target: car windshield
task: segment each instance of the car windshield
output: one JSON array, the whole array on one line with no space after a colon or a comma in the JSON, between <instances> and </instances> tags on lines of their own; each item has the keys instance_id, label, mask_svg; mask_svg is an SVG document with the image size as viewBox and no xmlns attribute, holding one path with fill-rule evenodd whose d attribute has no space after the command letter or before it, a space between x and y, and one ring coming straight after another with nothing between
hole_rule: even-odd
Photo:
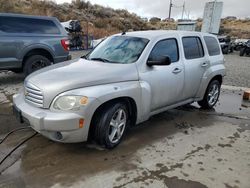
<instances>
[{"instance_id":1,"label":"car windshield","mask_svg":"<svg viewBox=\"0 0 250 188\"><path fill-rule=\"evenodd\" d=\"M87 55L86 59L90 60L94 60L101 61L107 63L112 63L127 64L136 62L142 53L144 49L149 41L148 39L135 37L123 36L113 36L108 38L102 42L88 55Z\"/></svg>"}]
</instances>

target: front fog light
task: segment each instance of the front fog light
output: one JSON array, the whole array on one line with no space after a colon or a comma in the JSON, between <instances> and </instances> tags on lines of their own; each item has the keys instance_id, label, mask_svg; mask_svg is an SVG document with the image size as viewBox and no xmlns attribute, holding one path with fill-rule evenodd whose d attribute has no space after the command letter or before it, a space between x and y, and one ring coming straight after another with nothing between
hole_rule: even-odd
<instances>
[{"instance_id":1,"label":"front fog light","mask_svg":"<svg viewBox=\"0 0 250 188\"><path fill-rule=\"evenodd\" d=\"M81 105L86 105L88 101L88 98L87 97L77 96L62 96L60 97L55 101L54 106L55 109L67 111L70 110L77 110L79 109Z\"/></svg>"}]
</instances>

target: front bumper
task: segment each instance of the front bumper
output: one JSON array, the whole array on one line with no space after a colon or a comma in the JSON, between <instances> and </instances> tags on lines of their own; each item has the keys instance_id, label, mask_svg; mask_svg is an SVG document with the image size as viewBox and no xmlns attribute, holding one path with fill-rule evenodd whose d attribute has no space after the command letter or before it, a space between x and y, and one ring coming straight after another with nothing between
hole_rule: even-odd
<instances>
[{"instance_id":1,"label":"front bumper","mask_svg":"<svg viewBox=\"0 0 250 188\"><path fill-rule=\"evenodd\" d=\"M23 121L28 122L34 130L38 132L48 138L55 141L67 143L73 143L86 141L88 137L88 133L89 127L91 120L88 116L81 115L73 112L54 112L48 109L44 109L35 107L25 101L23 94L17 94L13 96L13 102L15 107L20 113ZM84 126L80 129L79 122L80 119L84 119Z\"/></svg>"}]
</instances>

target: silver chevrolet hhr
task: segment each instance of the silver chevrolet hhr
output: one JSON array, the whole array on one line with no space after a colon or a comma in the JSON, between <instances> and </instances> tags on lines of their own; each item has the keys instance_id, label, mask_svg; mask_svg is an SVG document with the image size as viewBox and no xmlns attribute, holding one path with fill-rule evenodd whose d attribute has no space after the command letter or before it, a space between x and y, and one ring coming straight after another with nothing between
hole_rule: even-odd
<instances>
[{"instance_id":1,"label":"silver chevrolet hhr","mask_svg":"<svg viewBox=\"0 0 250 188\"><path fill-rule=\"evenodd\" d=\"M222 80L225 73L224 59L216 36L209 34L197 32L169 31L141 31L119 34L109 37L99 44L94 50L84 57L45 68L34 73L27 77L24 84L24 90L13 96L14 106L14 111L20 122L28 122L34 130L54 141L69 143L86 141L90 138L106 148L113 148L120 143L128 127L148 120L150 116L178 106L197 101L202 108L213 108L219 97Z\"/></svg>"}]
</instances>

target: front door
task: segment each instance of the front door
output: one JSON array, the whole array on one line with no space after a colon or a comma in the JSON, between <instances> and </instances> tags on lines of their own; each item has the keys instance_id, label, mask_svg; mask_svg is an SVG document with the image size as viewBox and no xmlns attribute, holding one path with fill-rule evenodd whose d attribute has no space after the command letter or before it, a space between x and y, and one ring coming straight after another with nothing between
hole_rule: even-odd
<instances>
[{"instance_id":1,"label":"front door","mask_svg":"<svg viewBox=\"0 0 250 188\"><path fill-rule=\"evenodd\" d=\"M165 39L158 42L156 44L153 48L149 56L148 60L152 61L156 61L165 56L169 56L172 63L169 65L148 67L146 71L141 74L141 79L145 81L150 84L151 92L151 112L170 105L177 103L180 99L184 84L184 67L179 57L178 43L175 38L168 38L170 39Z\"/></svg>"}]
</instances>

